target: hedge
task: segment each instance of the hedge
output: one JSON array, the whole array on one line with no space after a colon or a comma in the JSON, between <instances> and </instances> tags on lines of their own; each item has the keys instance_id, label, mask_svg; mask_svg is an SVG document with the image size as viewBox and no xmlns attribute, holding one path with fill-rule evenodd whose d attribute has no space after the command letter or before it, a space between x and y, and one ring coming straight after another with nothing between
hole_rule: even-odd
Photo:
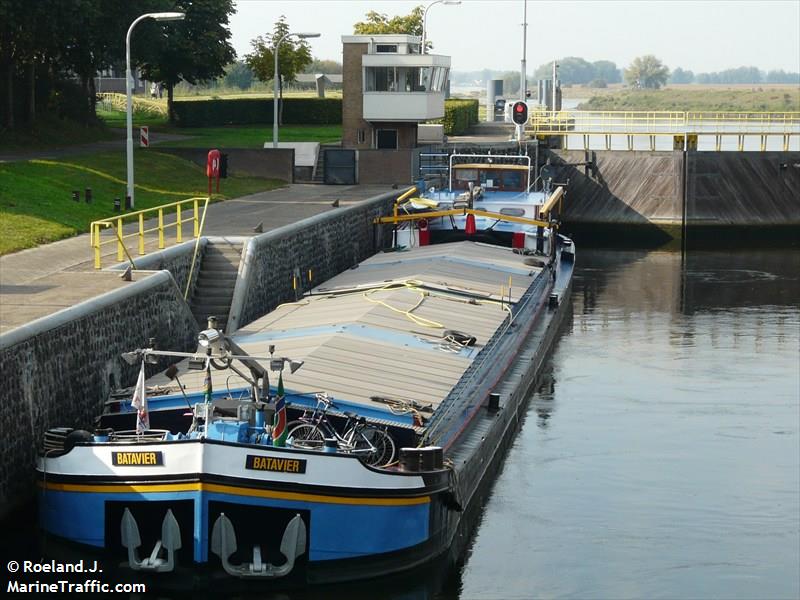
<instances>
[{"instance_id":1,"label":"hedge","mask_svg":"<svg viewBox=\"0 0 800 600\"><path fill-rule=\"evenodd\" d=\"M445 135L460 135L464 133L473 125L478 123L478 111L479 103L477 99L449 99L445 101L445 116L437 122L444 124L444 131Z\"/></svg>"},{"instance_id":2,"label":"hedge","mask_svg":"<svg viewBox=\"0 0 800 600\"><path fill-rule=\"evenodd\" d=\"M203 100L189 101L177 101L173 102L176 124L181 127L197 127L230 125L267 124L273 122L273 99L254 99ZM288 125L307 125L342 124L342 100L338 98L285 98L283 102L283 114L282 123Z\"/></svg>"}]
</instances>

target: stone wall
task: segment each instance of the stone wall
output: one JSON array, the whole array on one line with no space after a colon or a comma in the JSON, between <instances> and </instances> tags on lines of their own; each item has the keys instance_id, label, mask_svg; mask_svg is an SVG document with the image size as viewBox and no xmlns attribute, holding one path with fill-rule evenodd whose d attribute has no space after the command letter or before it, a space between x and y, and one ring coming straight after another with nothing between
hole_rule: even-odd
<instances>
[{"instance_id":1,"label":"stone wall","mask_svg":"<svg viewBox=\"0 0 800 600\"><path fill-rule=\"evenodd\" d=\"M407 185L411 183L414 175L417 171L414 167L417 154L415 150L404 149L396 150L358 150L358 183L363 184L390 184Z\"/></svg>"},{"instance_id":2,"label":"stone wall","mask_svg":"<svg viewBox=\"0 0 800 600\"><path fill-rule=\"evenodd\" d=\"M122 352L145 346L152 336L159 347L189 352L196 348L197 325L172 276L166 270L154 273L138 272L132 284L40 319L0 336L0 375L3 381L3 401L0 405L0 435L3 440L3 459L0 463L0 518L29 498L33 491L35 458L45 430L52 427L63 426L91 429L95 418L101 411L111 389L134 385L139 367L126 365L120 357ZM166 365L153 365L151 375Z\"/></svg>"},{"instance_id":3,"label":"stone wall","mask_svg":"<svg viewBox=\"0 0 800 600\"><path fill-rule=\"evenodd\" d=\"M372 255L390 241L387 228L374 226L373 219L390 213L394 200L404 189L381 195L361 203L321 214L252 238L245 251L234 293L229 319L228 332L233 332L273 309L281 303L296 300L292 284L295 273L300 274L297 294L301 293L340 273ZM312 272L313 279L310 284L306 278L309 268Z\"/></svg>"},{"instance_id":4,"label":"stone wall","mask_svg":"<svg viewBox=\"0 0 800 600\"><path fill-rule=\"evenodd\" d=\"M228 169L230 173L263 178L278 179L292 183L294 179L294 149L288 148L267 148L257 149L217 147L220 151L228 155ZM187 148L175 148L164 146L159 146L158 151L174 155L192 161L205 169L209 149ZM225 193L225 179L220 182L221 193Z\"/></svg>"}]
</instances>

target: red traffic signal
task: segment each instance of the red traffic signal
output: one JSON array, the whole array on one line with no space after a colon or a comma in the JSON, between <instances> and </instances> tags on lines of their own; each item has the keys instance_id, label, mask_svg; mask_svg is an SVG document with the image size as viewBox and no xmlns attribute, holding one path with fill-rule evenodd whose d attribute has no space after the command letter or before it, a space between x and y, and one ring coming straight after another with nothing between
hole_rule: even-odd
<instances>
[{"instance_id":1,"label":"red traffic signal","mask_svg":"<svg viewBox=\"0 0 800 600\"><path fill-rule=\"evenodd\" d=\"M515 124L522 125L526 124L528 117L528 108L525 102L519 101L515 102L512 108L512 119Z\"/></svg>"}]
</instances>

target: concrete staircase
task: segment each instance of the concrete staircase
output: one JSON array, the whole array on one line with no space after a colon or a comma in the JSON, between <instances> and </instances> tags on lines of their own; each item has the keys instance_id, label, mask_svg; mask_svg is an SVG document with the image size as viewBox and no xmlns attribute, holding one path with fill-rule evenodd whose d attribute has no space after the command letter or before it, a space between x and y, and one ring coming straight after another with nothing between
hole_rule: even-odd
<instances>
[{"instance_id":1,"label":"concrete staircase","mask_svg":"<svg viewBox=\"0 0 800 600\"><path fill-rule=\"evenodd\" d=\"M201 330L206 328L208 315L214 315L218 321L218 328L222 330L226 327L243 247L243 242L229 242L222 240L209 241L203 256L194 292L191 299L190 306L193 314L199 325Z\"/></svg>"},{"instance_id":2,"label":"concrete staircase","mask_svg":"<svg viewBox=\"0 0 800 600\"><path fill-rule=\"evenodd\" d=\"M325 150L325 145L320 145L317 158L316 164L313 175L312 180L313 183L324 184Z\"/></svg>"}]
</instances>

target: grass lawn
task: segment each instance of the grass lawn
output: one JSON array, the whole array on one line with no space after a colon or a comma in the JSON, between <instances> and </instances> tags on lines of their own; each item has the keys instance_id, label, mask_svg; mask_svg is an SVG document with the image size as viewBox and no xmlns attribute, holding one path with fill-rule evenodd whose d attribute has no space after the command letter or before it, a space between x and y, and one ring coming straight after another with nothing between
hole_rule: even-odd
<instances>
[{"instance_id":1,"label":"grass lawn","mask_svg":"<svg viewBox=\"0 0 800 600\"><path fill-rule=\"evenodd\" d=\"M110 152L53 160L38 160L10 163L0 163L0 217L3 223L3 235L0 239L0 255L89 231L90 221L113 216L113 201L116 196L124 199L126 172L124 153ZM136 210L197 196L205 196L207 181L203 169L191 162L152 149L135 153ZM272 189L286 185L283 181L248 177L231 177L221 182L222 198L230 198ZM85 188L92 188L93 204L87 204L82 200ZM81 190L81 203L72 202L71 190Z\"/></svg>"},{"instance_id":2,"label":"grass lawn","mask_svg":"<svg viewBox=\"0 0 800 600\"><path fill-rule=\"evenodd\" d=\"M183 128L169 126L165 116L134 112L133 119L134 126L147 125L151 127L151 139L158 140L158 132L191 136L191 139L165 143L170 147L230 148L262 148L264 143L272 140L272 124L206 127L198 128ZM341 140L342 129L341 125L286 125L279 128L280 141L312 141L324 143ZM104 120L109 127L125 127L125 112L104 109L97 114Z\"/></svg>"},{"instance_id":3,"label":"grass lawn","mask_svg":"<svg viewBox=\"0 0 800 600\"><path fill-rule=\"evenodd\" d=\"M195 147L212 148L216 147L241 148L263 148L264 142L271 142L273 133L272 125L256 125L228 126L196 128L175 128L169 129L170 133L190 135L192 139L166 143L166 145L177 147ZM287 142L310 141L323 143L341 140L342 130L341 125L290 125L279 127L279 140Z\"/></svg>"}]
</instances>

